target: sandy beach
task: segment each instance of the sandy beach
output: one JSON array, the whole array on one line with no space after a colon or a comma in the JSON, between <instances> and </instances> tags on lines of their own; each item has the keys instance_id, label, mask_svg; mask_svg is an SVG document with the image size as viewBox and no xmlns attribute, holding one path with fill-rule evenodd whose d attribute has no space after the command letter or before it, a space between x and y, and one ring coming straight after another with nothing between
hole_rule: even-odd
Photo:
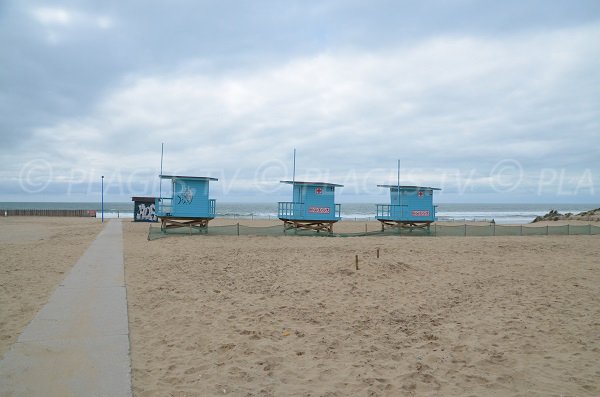
<instances>
[{"instance_id":1,"label":"sandy beach","mask_svg":"<svg viewBox=\"0 0 600 397\"><path fill-rule=\"evenodd\" d=\"M600 397L600 44L600 0L560 1L258 1L0 1L2 53L0 115L0 397L489 397Z\"/></svg>"},{"instance_id":2,"label":"sandy beach","mask_svg":"<svg viewBox=\"0 0 600 397\"><path fill-rule=\"evenodd\" d=\"M317 396L379 395L473 395L530 396L541 395L596 396L600 391L600 270L597 236L483 237L370 237L348 238L220 236L188 236L146 241L148 225L124 223L126 277L128 290L134 394L138 396L186 396L227 395L243 396L288 395ZM348 231L365 225L347 222L335 226ZM355 255L359 255L359 270L355 270ZM244 224L267 225L264 221Z\"/></svg>"},{"instance_id":3,"label":"sandy beach","mask_svg":"<svg viewBox=\"0 0 600 397\"><path fill-rule=\"evenodd\" d=\"M147 241L148 224L123 221L133 384L134 396L202 396L223 395L246 396L336 396L361 395L384 396L490 395L498 396L597 396L600 391L600 270L598 236L465 237L353 237L349 238L229 236L183 236ZM0 218L0 253L2 272L1 346L3 354L102 228L100 223L90 218ZM348 232L364 229L364 222L343 222L335 227ZM267 225L266 221L241 221L247 225ZM355 269L355 255L359 255L359 270ZM232 224L225 219L213 224Z\"/></svg>"},{"instance_id":4,"label":"sandy beach","mask_svg":"<svg viewBox=\"0 0 600 397\"><path fill-rule=\"evenodd\" d=\"M22 330L47 301L52 292L102 229L103 225L98 220L89 218L20 217L0 217L0 355L5 353L9 346L14 343Z\"/></svg>"}]
</instances>

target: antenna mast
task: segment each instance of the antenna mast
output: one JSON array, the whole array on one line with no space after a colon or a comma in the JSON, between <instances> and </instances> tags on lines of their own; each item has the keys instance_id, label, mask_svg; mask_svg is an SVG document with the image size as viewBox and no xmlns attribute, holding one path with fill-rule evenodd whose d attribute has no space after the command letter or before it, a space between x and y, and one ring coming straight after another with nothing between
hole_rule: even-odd
<instances>
[{"instance_id":1,"label":"antenna mast","mask_svg":"<svg viewBox=\"0 0 600 397\"><path fill-rule=\"evenodd\" d=\"M398 159L397 164L397 178L398 196L398 202L400 206L400 213L402 217L402 215L403 210L402 206L400 190L400 159Z\"/></svg>"},{"instance_id":2,"label":"antenna mast","mask_svg":"<svg viewBox=\"0 0 600 397\"><path fill-rule=\"evenodd\" d=\"M296 148L294 148L293 153L293 180L292 178L293 186L293 192L295 189L295 183L296 165ZM294 200L295 200L294 196L293 199Z\"/></svg>"},{"instance_id":3,"label":"antenna mast","mask_svg":"<svg viewBox=\"0 0 600 397\"><path fill-rule=\"evenodd\" d=\"M163 173L163 161L164 147L164 143L161 143L161 159L160 166L159 185L159 199L162 200L162 177L161 177Z\"/></svg>"}]
</instances>

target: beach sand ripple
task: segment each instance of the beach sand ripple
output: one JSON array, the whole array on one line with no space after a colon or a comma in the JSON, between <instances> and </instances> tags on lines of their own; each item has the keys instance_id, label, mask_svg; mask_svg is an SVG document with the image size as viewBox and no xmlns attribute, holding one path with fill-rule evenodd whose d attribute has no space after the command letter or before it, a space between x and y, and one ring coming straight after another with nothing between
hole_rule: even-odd
<instances>
[{"instance_id":1,"label":"beach sand ripple","mask_svg":"<svg viewBox=\"0 0 600 397\"><path fill-rule=\"evenodd\" d=\"M354 238L195 236L146 241L147 225L124 224L126 272L128 292L134 390L136 396L190 396L203 395L270 396L289 395L312 396L485 395L561 395L596 396L600 391L600 268L598 236L439 238L358 237ZM359 271L354 268L354 255L360 255ZM375 258L378 246L382 257Z\"/></svg>"}]
</instances>

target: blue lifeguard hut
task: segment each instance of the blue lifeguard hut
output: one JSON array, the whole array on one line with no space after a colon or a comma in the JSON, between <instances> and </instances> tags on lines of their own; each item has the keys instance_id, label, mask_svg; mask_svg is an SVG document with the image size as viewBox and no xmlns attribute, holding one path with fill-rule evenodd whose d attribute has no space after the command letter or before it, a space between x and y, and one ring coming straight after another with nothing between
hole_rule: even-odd
<instances>
[{"instance_id":1,"label":"blue lifeguard hut","mask_svg":"<svg viewBox=\"0 0 600 397\"><path fill-rule=\"evenodd\" d=\"M412 186L390 185L378 185L378 187L389 188L391 204L376 204L376 219L380 221L382 225L382 231L387 227L407 227L411 229L416 228L425 228L429 230L430 224L436 221L436 205L433 204L433 199L434 191L442 189L432 187Z\"/></svg>"},{"instance_id":2,"label":"blue lifeguard hut","mask_svg":"<svg viewBox=\"0 0 600 397\"><path fill-rule=\"evenodd\" d=\"M293 198L291 202L278 202L278 218L284 222L284 230L295 229L302 229L313 230L319 232L324 231L329 233L333 233L333 224L341 219L341 205L335 203L335 187L343 187L343 185L321 182L281 181L281 183L293 185Z\"/></svg>"},{"instance_id":3,"label":"blue lifeguard hut","mask_svg":"<svg viewBox=\"0 0 600 397\"><path fill-rule=\"evenodd\" d=\"M217 181L218 178L189 176L163 175L158 175L161 180L166 179L170 180L172 188L170 197L161 197L157 198L155 203L156 211L156 216L161 220L161 229L166 230L170 228L183 227L193 227L206 229L210 220L214 219L216 210L216 201L209 198L209 185L211 181Z\"/></svg>"}]
</instances>

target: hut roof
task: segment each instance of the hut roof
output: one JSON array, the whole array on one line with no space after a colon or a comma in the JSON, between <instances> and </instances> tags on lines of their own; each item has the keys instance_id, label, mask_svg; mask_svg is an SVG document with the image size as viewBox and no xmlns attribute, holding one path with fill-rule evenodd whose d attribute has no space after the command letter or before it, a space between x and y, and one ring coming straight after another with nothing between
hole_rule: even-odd
<instances>
[{"instance_id":1,"label":"hut roof","mask_svg":"<svg viewBox=\"0 0 600 397\"><path fill-rule=\"evenodd\" d=\"M143 196L133 196L132 199L132 201L136 202L153 203L155 202L155 197Z\"/></svg>"},{"instance_id":2,"label":"hut roof","mask_svg":"<svg viewBox=\"0 0 600 397\"><path fill-rule=\"evenodd\" d=\"M280 181L280 183L292 184L307 185L319 185L326 186L343 187L344 185L330 183L322 182L299 181L298 181Z\"/></svg>"},{"instance_id":3,"label":"hut roof","mask_svg":"<svg viewBox=\"0 0 600 397\"><path fill-rule=\"evenodd\" d=\"M159 175L159 178L164 179L181 179L196 180L200 180L217 181L218 179L219 178L207 177L188 176L168 175Z\"/></svg>"},{"instance_id":4,"label":"hut roof","mask_svg":"<svg viewBox=\"0 0 600 397\"><path fill-rule=\"evenodd\" d=\"M430 187L416 186L404 185L400 185L399 187L402 189L406 189L415 190L419 189L420 190L442 190L439 188ZM399 185L377 185L378 187L391 188L398 188L398 186Z\"/></svg>"}]
</instances>

